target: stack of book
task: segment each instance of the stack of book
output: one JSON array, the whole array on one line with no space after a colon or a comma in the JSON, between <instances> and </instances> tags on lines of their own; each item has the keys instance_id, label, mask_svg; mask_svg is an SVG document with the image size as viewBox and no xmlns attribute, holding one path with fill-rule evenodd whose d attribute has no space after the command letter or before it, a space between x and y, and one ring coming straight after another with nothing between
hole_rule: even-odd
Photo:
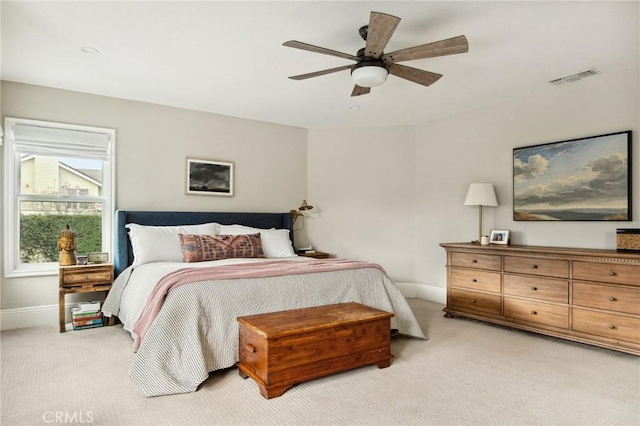
<instances>
[{"instance_id":1,"label":"stack of book","mask_svg":"<svg viewBox=\"0 0 640 426\"><path fill-rule=\"evenodd\" d=\"M103 316L100 310L100 302L88 302L82 303L77 307L71 309L73 329L76 330L90 328L101 327L103 324Z\"/></svg>"}]
</instances>

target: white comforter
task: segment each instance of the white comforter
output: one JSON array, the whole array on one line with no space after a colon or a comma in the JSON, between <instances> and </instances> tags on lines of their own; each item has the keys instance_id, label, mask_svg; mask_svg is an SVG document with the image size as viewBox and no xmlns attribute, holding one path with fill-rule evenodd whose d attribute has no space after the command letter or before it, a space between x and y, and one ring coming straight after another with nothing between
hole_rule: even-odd
<instances>
[{"instance_id":1,"label":"white comforter","mask_svg":"<svg viewBox=\"0 0 640 426\"><path fill-rule=\"evenodd\" d=\"M208 377L209 372L234 366L238 360L238 316L346 302L356 302L394 313L390 326L405 335L426 338L402 294L383 272L375 268L358 269L266 278L212 280L192 283L175 288L168 294L163 307L141 343L130 370L131 379L138 385L146 396L153 396L192 392ZM103 306L104 315L117 315L130 333L141 314L148 298L156 284L166 274L185 267L185 263L154 263L126 269L117 279ZM228 259L220 261L189 264L188 267L205 267L236 263L259 262L265 259ZM305 260L309 258L288 258L286 260Z\"/></svg>"}]
</instances>

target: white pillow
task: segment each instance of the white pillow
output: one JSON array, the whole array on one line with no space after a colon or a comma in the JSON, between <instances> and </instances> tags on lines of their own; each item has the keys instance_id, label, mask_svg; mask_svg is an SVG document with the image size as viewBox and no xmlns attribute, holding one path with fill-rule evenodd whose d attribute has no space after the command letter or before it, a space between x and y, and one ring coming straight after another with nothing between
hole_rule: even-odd
<instances>
[{"instance_id":1,"label":"white pillow","mask_svg":"<svg viewBox=\"0 0 640 426\"><path fill-rule=\"evenodd\" d=\"M296 256L290 238L288 229L263 229L250 227L242 225L225 225L219 224L219 235L240 235L260 233L261 235L262 248L266 258L275 258L292 257Z\"/></svg>"},{"instance_id":2,"label":"white pillow","mask_svg":"<svg viewBox=\"0 0 640 426\"><path fill-rule=\"evenodd\" d=\"M217 223L209 223L197 225L165 226L145 226L133 223L125 225L129 230L129 236L132 246L134 258L132 265L137 266L148 263L155 262L183 262L183 256L179 238L179 234L194 234L217 235L219 231Z\"/></svg>"},{"instance_id":3,"label":"white pillow","mask_svg":"<svg viewBox=\"0 0 640 426\"><path fill-rule=\"evenodd\" d=\"M262 232L268 230L275 230L275 228L266 229L258 228L251 227L243 225L235 224L230 225L218 224L218 228L221 235L241 235L257 233Z\"/></svg>"}]
</instances>

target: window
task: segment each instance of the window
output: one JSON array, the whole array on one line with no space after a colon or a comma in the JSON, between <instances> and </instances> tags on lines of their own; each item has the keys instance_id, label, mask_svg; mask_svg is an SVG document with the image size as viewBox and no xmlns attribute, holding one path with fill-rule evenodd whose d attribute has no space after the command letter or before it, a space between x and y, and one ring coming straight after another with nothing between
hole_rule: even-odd
<instances>
[{"instance_id":1,"label":"window","mask_svg":"<svg viewBox=\"0 0 640 426\"><path fill-rule=\"evenodd\" d=\"M77 253L111 251L111 227L114 209L115 130L14 118L5 118L4 185L5 215L4 220L4 274L9 277L39 275L57 273L59 253L57 247L58 236L68 225L77 236Z\"/></svg>"}]
</instances>

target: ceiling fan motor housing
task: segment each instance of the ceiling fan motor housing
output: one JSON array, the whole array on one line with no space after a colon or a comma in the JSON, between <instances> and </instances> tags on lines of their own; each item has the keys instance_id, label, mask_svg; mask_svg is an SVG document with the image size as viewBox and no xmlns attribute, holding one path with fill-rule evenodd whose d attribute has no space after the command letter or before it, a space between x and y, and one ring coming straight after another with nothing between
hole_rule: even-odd
<instances>
[{"instance_id":1,"label":"ceiling fan motor housing","mask_svg":"<svg viewBox=\"0 0 640 426\"><path fill-rule=\"evenodd\" d=\"M358 32L362 39L365 41L367 40L369 25L365 25L361 27L360 27Z\"/></svg>"}]
</instances>

